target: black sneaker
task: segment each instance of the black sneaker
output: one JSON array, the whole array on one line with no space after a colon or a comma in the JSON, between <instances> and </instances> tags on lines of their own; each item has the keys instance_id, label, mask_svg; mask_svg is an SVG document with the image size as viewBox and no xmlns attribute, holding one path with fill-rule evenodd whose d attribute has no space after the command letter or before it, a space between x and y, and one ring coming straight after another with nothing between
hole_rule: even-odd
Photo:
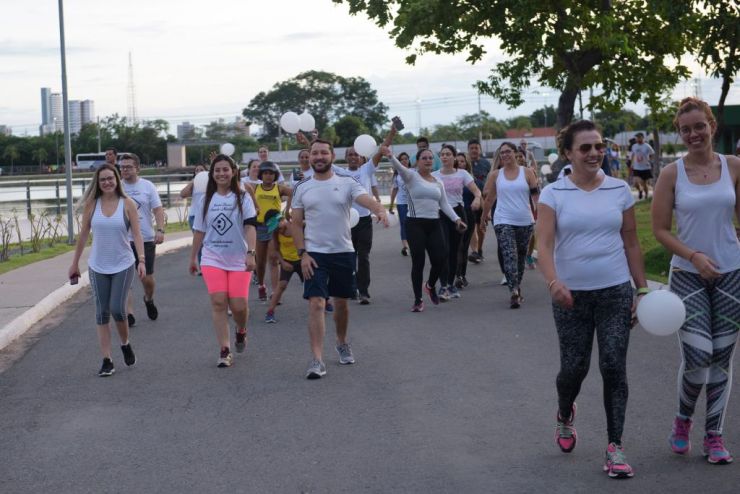
<instances>
[{"instance_id":1,"label":"black sneaker","mask_svg":"<svg viewBox=\"0 0 740 494\"><path fill-rule=\"evenodd\" d=\"M153 301L154 300L149 300L148 302L144 296L144 302L146 306L146 308L147 314L150 320L156 320L158 316L158 310Z\"/></svg>"},{"instance_id":2,"label":"black sneaker","mask_svg":"<svg viewBox=\"0 0 740 494\"><path fill-rule=\"evenodd\" d=\"M237 353L241 353L245 350L247 342L247 331L241 332L237 330L235 333L235 345Z\"/></svg>"},{"instance_id":3,"label":"black sneaker","mask_svg":"<svg viewBox=\"0 0 740 494\"><path fill-rule=\"evenodd\" d=\"M436 291L436 287L432 287L427 283L425 283L423 287L424 290L428 295L433 305L439 305L440 300Z\"/></svg>"},{"instance_id":4,"label":"black sneaker","mask_svg":"<svg viewBox=\"0 0 740 494\"><path fill-rule=\"evenodd\" d=\"M127 317L129 328L130 328L134 326L136 322L134 315L129 313L128 315L127 313Z\"/></svg>"},{"instance_id":5,"label":"black sneaker","mask_svg":"<svg viewBox=\"0 0 740 494\"><path fill-rule=\"evenodd\" d=\"M121 350L123 354L125 364L128 366L134 365L136 361L135 355L131 347L130 343L121 346Z\"/></svg>"},{"instance_id":6,"label":"black sneaker","mask_svg":"<svg viewBox=\"0 0 740 494\"><path fill-rule=\"evenodd\" d=\"M111 376L115 373L115 369L112 360L108 358L104 358L101 368L98 374L99 377L107 377Z\"/></svg>"},{"instance_id":7,"label":"black sneaker","mask_svg":"<svg viewBox=\"0 0 740 494\"><path fill-rule=\"evenodd\" d=\"M360 294L359 299L359 304L362 305L369 305L370 303L370 296L367 294Z\"/></svg>"}]
</instances>

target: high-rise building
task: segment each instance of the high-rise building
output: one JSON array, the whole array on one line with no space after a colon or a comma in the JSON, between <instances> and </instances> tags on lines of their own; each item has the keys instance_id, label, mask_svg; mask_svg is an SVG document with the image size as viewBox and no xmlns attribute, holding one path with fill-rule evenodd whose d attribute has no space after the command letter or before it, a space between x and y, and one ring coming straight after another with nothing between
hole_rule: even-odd
<instances>
[{"instance_id":1,"label":"high-rise building","mask_svg":"<svg viewBox=\"0 0 740 494\"><path fill-rule=\"evenodd\" d=\"M177 124L177 140L184 140L191 139L195 137L195 126L188 122L189 121L185 121L181 124Z\"/></svg>"},{"instance_id":2,"label":"high-rise building","mask_svg":"<svg viewBox=\"0 0 740 494\"><path fill-rule=\"evenodd\" d=\"M51 93L50 98L50 105L52 121L48 123L53 126L54 131L64 131L63 108L63 102L61 93Z\"/></svg>"},{"instance_id":3,"label":"high-rise building","mask_svg":"<svg viewBox=\"0 0 740 494\"><path fill-rule=\"evenodd\" d=\"M73 134L79 134L82 126L82 106L80 100L71 100L68 102L69 106L70 132Z\"/></svg>"},{"instance_id":4,"label":"high-rise building","mask_svg":"<svg viewBox=\"0 0 740 494\"><path fill-rule=\"evenodd\" d=\"M0 134L6 135L8 136L12 135L12 130L10 126L4 125L0 125Z\"/></svg>"},{"instance_id":5,"label":"high-rise building","mask_svg":"<svg viewBox=\"0 0 740 494\"><path fill-rule=\"evenodd\" d=\"M94 101L89 99L81 101L81 121L82 125L84 125L95 121L96 116L95 115L94 105Z\"/></svg>"},{"instance_id":6,"label":"high-rise building","mask_svg":"<svg viewBox=\"0 0 740 494\"><path fill-rule=\"evenodd\" d=\"M51 88L41 88L41 100L42 122L42 126L47 125L52 123L51 102L50 100L51 96Z\"/></svg>"}]
</instances>

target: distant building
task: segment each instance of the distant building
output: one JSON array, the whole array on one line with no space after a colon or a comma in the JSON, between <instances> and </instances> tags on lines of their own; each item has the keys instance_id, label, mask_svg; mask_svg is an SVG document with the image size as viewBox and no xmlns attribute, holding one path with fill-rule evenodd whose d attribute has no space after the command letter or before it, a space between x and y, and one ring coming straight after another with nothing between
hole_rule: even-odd
<instances>
[{"instance_id":1,"label":"distant building","mask_svg":"<svg viewBox=\"0 0 740 494\"><path fill-rule=\"evenodd\" d=\"M69 106L70 132L73 134L79 134L82 126L82 106L80 100L71 100L68 102Z\"/></svg>"},{"instance_id":2,"label":"distant building","mask_svg":"<svg viewBox=\"0 0 740 494\"><path fill-rule=\"evenodd\" d=\"M94 101L89 99L81 101L81 121L82 125L84 125L95 121L96 119Z\"/></svg>"},{"instance_id":3,"label":"distant building","mask_svg":"<svg viewBox=\"0 0 740 494\"><path fill-rule=\"evenodd\" d=\"M50 105L52 120L51 124L53 127L54 131L63 131L64 127L62 93L51 93L50 98Z\"/></svg>"},{"instance_id":4,"label":"distant building","mask_svg":"<svg viewBox=\"0 0 740 494\"><path fill-rule=\"evenodd\" d=\"M537 137L535 138L544 137L552 137L556 136L555 128L551 127L537 127L530 129L511 129L507 130L505 135L507 139L515 139L528 138Z\"/></svg>"},{"instance_id":5,"label":"distant building","mask_svg":"<svg viewBox=\"0 0 740 494\"><path fill-rule=\"evenodd\" d=\"M177 125L177 139L182 140L193 139L196 135L196 127L187 121L185 121Z\"/></svg>"},{"instance_id":6,"label":"distant building","mask_svg":"<svg viewBox=\"0 0 740 494\"><path fill-rule=\"evenodd\" d=\"M12 130L10 126L4 125L0 125L0 134L8 136L12 135Z\"/></svg>"},{"instance_id":7,"label":"distant building","mask_svg":"<svg viewBox=\"0 0 740 494\"><path fill-rule=\"evenodd\" d=\"M64 129L63 106L63 99L61 93L53 93L50 88L41 88L41 110L42 122L39 129L41 135L48 134L55 132L62 132ZM95 120L94 100L69 100L70 126L71 133L78 133L83 125Z\"/></svg>"},{"instance_id":8,"label":"distant building","mask_svg":"<svg viewBox=\"0 0 740 494\"><path fill-rule=\"evenodd\" d=\"M51 88L41 88L41 99L42 121L42 126L50 125L54 122L52 120L51 103Z\"/></svg>"}]
</instances>

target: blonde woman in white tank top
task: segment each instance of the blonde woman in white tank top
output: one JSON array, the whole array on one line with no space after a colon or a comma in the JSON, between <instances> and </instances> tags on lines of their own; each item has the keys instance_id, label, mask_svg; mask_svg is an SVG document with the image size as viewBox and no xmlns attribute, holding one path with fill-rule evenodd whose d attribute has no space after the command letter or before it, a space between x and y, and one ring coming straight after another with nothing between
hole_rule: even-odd
<instances>
[{"instance_id":1,"label":"blonde woman in white tank top","mask_svg":"<svg viewBox=\"0 0 740 494\"><path fill-rule=\"evenodd\" d=\"M80 277L79 261L91 230L95 229L88 265L89 276L96 308L97 331L103 359L103 363L98 375L103 378L115 373L111 352L110 316L112 315L120 338L124 361L129 367L137 361L129 342L129 329L126 314L126 298L135 273L142 279L145 275L143 238L140 231L136 205L123 191L120 178L113 165L104 165L96 171L84 199L84 211L73 260L68 272L71 281ZM134 268L134 258L128 238L129 227L133 235L137 252L142 253L138 267Z\"/></svg>"},{"instance_id":2,"label":"blonde woman in white tank top","mask_svg":"<svg viewBox=\"0 0 740 494\"><path fill-rule=\"evenodd\" d=\"M671 449L678 454L687 454L690 449L689 433L693 425L692 418L702 387L707 386L705 428L703 453L709 463L724 464L732 462L732 457L725 445L722 435L726 407L732 385L732 359L740 325L740 247L733 222L733 216L740 219L740 158L716 154L713 150L713 138L718 126L707 103L695 98L686 98L681 102L674 124L688 150L687 156L663 169L655 186L652 210L653 231L656 237L673 255L669 280L671 290L683 299L687 313L686 321L678 333L682 360L679 371L678 406L670 437ZM677 235L671 232L674 209L676 213Z\"/></svg>"}]
</instances>

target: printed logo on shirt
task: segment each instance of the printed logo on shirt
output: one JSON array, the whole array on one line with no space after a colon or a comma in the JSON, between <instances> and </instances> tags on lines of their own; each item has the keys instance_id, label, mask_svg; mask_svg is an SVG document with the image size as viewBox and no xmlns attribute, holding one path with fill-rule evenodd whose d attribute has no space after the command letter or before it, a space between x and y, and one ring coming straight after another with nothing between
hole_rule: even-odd
<instances>
[{"instance_id":1,"label":"printed logo on shirt","mask_svg":"<svg viewBox=\"0 0 740 494\"><path fill-rule=\"evenodd\" d=\"M137 200L136 197L134 197L130 195L129 197L136 203L136 206L137 210L140 210L142 206L142 203Z\"/></svg>"},{"instance_id":2,"label":"printed logo on shirt","mask_svg":"<svg viewBox=\"0 0 740 494\"><path fill-rule=\"evenodd\" d=\"M230 230L233 225L231 221L227 216L222 213L219 213L214 220L212 224L214 229L218 234L222 236L226 234Z\"/></svg>"}]
</instances>

